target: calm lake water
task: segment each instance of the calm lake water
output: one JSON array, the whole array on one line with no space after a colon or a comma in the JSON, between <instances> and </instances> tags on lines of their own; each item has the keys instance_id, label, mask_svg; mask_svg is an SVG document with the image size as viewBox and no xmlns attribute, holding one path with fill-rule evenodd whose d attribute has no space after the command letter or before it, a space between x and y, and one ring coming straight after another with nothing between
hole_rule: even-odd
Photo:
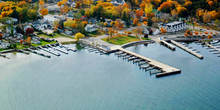
<instances>
[{"instance_id":1,"label":"calm lake water","mask_svg":"<svg viewBox=\"0 0 220 110\"><path fill-rule=\"evenodd\" d=\"M220 57L217 57L199 45L191 44L190 45L200 50L202 55L204 55L203 61L178 48L174 52L165 47L158 44L149 44L148 46L140 45L127 48L127 49L177 68L181 69L183 73L161 78L157 78L153 75L150 75L142 70L139 70L138 66L121 58L119 58L113 54L109 55L102 55L91 53L84 49L80 50L77 52L71 52L67 55L63 54L59 57L54 56L50 59L33 54L27 55L20 53L10 53L6 55L12 59L0 58L0 110L162 110L216 110L220 110ZM73 47L76 45L68 45Z\"/></svg>"}]
</instances>

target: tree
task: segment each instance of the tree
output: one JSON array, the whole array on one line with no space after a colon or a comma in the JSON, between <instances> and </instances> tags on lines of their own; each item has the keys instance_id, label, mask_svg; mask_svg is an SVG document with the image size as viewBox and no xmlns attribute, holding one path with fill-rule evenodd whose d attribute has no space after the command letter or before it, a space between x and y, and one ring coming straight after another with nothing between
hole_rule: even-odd
<instances>
[{"instance_id":1,"label":"tree","mask_svg":"<svg viewBox=\"0 0 220 110\"><path fill-rule=\"evenodd\" d=\"M208 35L208 37L206 38L211 39L212 37L212 35Z\"/></svg>"},{"instance_id":2,"label":"tree","mask_svg":"<svg viewBox=\"0 0 220 110\"><path fill-rule=\"evenodd\" d=\"M72 28L72 25L75 24L76 24L74 20L70 19L66 19L68 20L63 23L65 28Z\"/></svg>"},{"instance_id":3,"label":"tree","mask_svg":"<svg viewBox=\"0 0 220 110\"><path fill-rule=\"evenodd\" d=\"M48 9L46 8L42 8L44 9L40 10L41 15L44 16L48 14Z\"/></svg>"},{"instance_id":4,"label":"tree","mask_svg":"<svg viewBox=\"0 0 220 110\"><path fill-rule=\"evenodd\" d=\"M108 28L109 36L112 37L114 32L115 31L111 28Z\"/></svg>"},{"instance_id":5,"label":"tree","mask_svg":"<svg viewBox=\"0 0 220 110\"><path fill-rule=\"evenodd\" d=\"M136 17L133 21L133 25L137 25L138 23L138 19Z\"/></svg>"},{"instance_id":6,"label":"tree","mask_svg":"<svg viewBox=\"0 0 220 110\"><path fill-rule=\"evenodd\" d=\"M208 23L210 22L211 18L211 14L210 14L206 11L203 15L203 22Z\"/></svg>"},{"instance_id":7,"label":"tree","mask_svg":"<svg viewBox=\"0 0 220 110\"><path fill-rule=\"evenodd\" d=\"M188 10L184 7L179 6L178 8L177 6L177 12L179 17L187 17L188 15Z\"/></svg>"},{"instance_id":8,"label":"tree","mask_svg":"<svg viewBox=\"0 0 220 110\"><path fill-rule=\"evenodd\" d=\"M153 13L147 13L147 18L150 19L154 17L156 15Z\"/></svg>"},{"instance_id":9,"label":"tree","mask_svg":"<svg viewBox=\"0 0 220 110\"><path fill-rule=\"evenodd\" d=\"M153 23L155 23L159 22L159 19L155 17L152 18Z\"/></svg>"},{"instance_id":10,"label":"tree","mask_svg":"<svg viewBox=\"0 0 220 110\"><path fill-rule=\"evenodd\" d=\"M29 9L27 13L29 19L34 20L37 18L37 11L34 9Z\"/></svg>"},{"instance_id":11,"label":"tree","mask_svg":"<svg viewBox=\"0 0 220 110\"><path fill-rule=\"evenodd\" d=\"M165 30L162 26L160 30L162 34L165 34L166 32L166 28Z\"/></svg>"},{"instance_id":12,"label":"tree","mask_svg":"<svg viewBox=\"0 0 220 110\"><path fill-rule=\"evenodd\" d=\"M135 35L137 37L141 39L139 35L141 32L142 34L142 30L143 31L141 27L137 27L137 28L133 30L133 32Z\"/></svg>"},{"instance_id":13,"label":"tree","mask_svg":"<svg viewBox=\"0 0 220 110\"><path fill-rule=\"evenodd\" d=\"M143 17L144 11L142 10L136 10L135 16L139 19L141 18L142 15Z\"/></svg>"},{"instance_id":14,"label":"tree","mask_svg":"<svg viewBox=\"0 0 220 110\"><path fill-rule=\"evenodd\" d=\"M84 34L78 33L76 34L75 35L75 40L76 38L78 42L79 40L80 39L85 37Z\"/></svg>"},{"instance_id":15,"label":"tree","mask_svg":"<svg viewBox=\"0 0 220 110\"><path fill-rule=\"evenodd\" d=\"M31 44L31 36L30 35L34 33L34 32L33 28L28 27L25 31L25 33L28 37L27 38L27 44Z\"/></svg>"},{"instance_id":16,"label":"tree","mask_svg":"<svg viewBox=\"0 0 220 110\"><path fill-rule=\"evenodd\" d=\"M145 13L147 14L152 12L153 10L153 5L150 3L146 3L145 8Z\"/></svg>"},{"instance_id":17,"label":"tree","mask_svg":"<svg viewBox=\"0 0 220 110\"><path fill-rule=\"evenodd\" d=\"M153 22L152 19L148 19L148 26L152 26Z\"/></svg>"},{"instance_id":18,"label":"tree","mask_svg":"<svg viewBox=\"0 0 220 110\"><path fill-rule=\"evenodd\" d=\"M0 40L4 39L3 38L3 34L1 32L0 34Z\"/></svg>"},{"instance_id":19,"label":"tree","mask_svg":"<svg viewBox=\"0 0 220 110\"><path fill-rule=\"evenodd\" d=\"M215 23L215 25L219 27L220 25L220 20L216 19L214 23Z\"/></svg>"},{"instance_id":20,"label":"tree","mask_svg":"<svg viewBox=\"0 0 220 110\"><path fill-rule=\"evenodd\" d=\"M198 31L195 31L195 35L198 35L199 34Z\"/></svg>"}]
</instances>

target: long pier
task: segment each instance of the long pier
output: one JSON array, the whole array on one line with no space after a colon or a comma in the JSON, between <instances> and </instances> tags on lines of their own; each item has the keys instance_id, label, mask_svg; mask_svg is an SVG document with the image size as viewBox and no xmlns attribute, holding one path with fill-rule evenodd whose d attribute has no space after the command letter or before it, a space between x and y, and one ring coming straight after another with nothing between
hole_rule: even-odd
<instances>
[{"instance_id":1,"label":"long pier","mask_svg":"<svg viewBox=\"0 0 220 110\"><path fill-rule=\"evenodd\" d=\"M181 73L181 70L170 66L162 63L155 60L153 60L144 56L138 54L127 50L123 48L119 48L118 50L119 52L115 54L121 55L119 54L123 54L123 56L127 55L132 56L130 59L130 60L139 59L140 62L145 62L148 66L144 66L140 65L139 64L140 68L145 68L145 70L151 70L155 68L161 71L161 73L157 73L156 76L157 77L165 76L173 74ZM141 63L143 64L145 63Z\"/></svg>"},{"instance_id":2,"label":"long pier","mask_svg":"<svg viewBox=\"0 0 220 110\"><path fill-rule=\"evenodd\" d=\"M176 47L173 45L169 43L164 40L160 40L160 43L169 48L170 48L170 49L175 51Z\"/></svg>"},{"instance_id":3,"label":"long pier","mask_svg":"<svg viewBox=\"0 0 220 110\"><path fill-rule=\"evenodd\" d=\"M177 42L173 40L171 40L172 43L186 51L195 56L201 59L203 59L203 56L192 50Z\"/></svg>"}]
</instances>

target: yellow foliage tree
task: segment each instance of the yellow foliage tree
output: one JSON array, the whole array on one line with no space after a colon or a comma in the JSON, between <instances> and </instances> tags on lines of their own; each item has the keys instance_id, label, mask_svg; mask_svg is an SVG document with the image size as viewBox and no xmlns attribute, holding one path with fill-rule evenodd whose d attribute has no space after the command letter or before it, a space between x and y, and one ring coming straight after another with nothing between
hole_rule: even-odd
<instances>
[{"instance_id":1,"label":"yellow foliage tree","mask_svg":"<svg viewBox=\"0 0 220 110\"><path fill-rule=\"evenodd\" d=\"M150 3L146 3L145 8L145 12L146 14L151 13L153 9L153 5Z\"/></svg>"},{"instance_id":2,"label":"yellow foliage tree","mask_svg":"<svg viewBox=\"0 0 220 110\"><path fill-rule=\"evenodd\" d=\"M85 37L85 35L84 34L78 33L76 34L75 35L75 40L76 38L78 42L79 40L80 39Z\"/></svg>"}]
</instances>

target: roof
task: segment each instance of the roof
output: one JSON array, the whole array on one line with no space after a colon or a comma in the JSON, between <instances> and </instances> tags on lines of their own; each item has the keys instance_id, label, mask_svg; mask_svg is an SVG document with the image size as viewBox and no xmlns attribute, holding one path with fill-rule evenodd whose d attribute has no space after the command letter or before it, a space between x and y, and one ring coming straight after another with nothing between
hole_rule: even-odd
<instances>
[{"instance_id":1,"label":"roof","mask_svg":"<svg viewBox=\"0 0 220 110\"><path fill-rule=\"evenodd\" d=\"M183 22L178 21L174 21L166 24L165 25L173 26L171 25L177 25L183 23Z\"/></svg>"}]
</instances>

